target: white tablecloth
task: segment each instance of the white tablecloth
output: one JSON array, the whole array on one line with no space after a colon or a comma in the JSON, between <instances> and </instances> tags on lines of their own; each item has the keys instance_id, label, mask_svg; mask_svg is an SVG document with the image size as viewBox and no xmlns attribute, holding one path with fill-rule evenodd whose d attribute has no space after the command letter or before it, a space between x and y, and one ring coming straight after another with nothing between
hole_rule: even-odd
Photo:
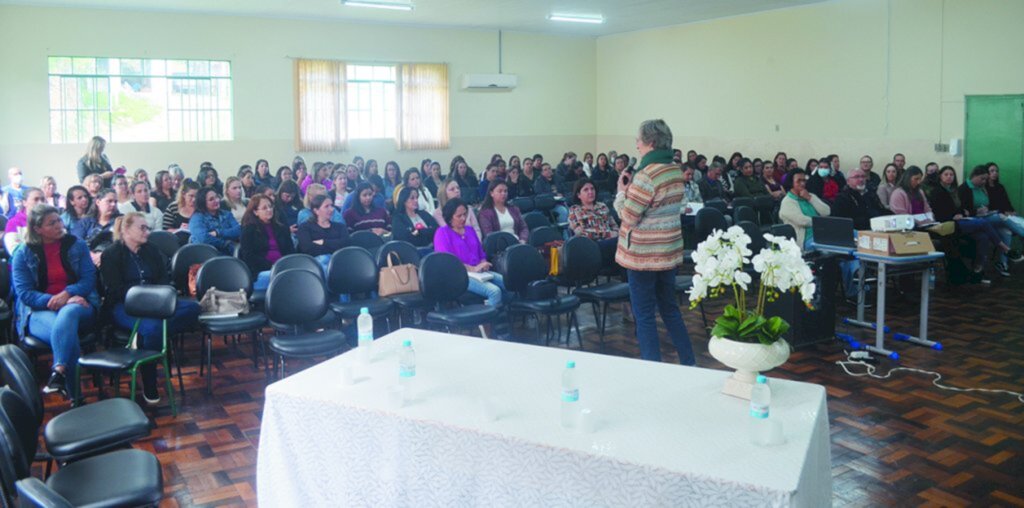
<instances>
[{"instance_id":1,"label":"white tablecloth","mask_svg":"<svg viewBox=\"0 0 1024 508\"><path fill-rule=\"evenodd\" d=\"M783 423L786 443L769 448L750 445L749 403L720 393L726 372L409 329L395 332L375 342L373 362L361 367L356 352L344 354L267 387L258 458L258 500L263 507L326 506L827 506L831 504L830 449L825 389L818 385L773 379L771 416ZM569 358L577 362L581 408L590 408L595 425L592 434L564 430L560 425L560 394L562 369ZM402 408L393 408L386 393L398 380L397 350L401 339L411 339L417 355L416 397ZM484 400L496 401L498 419L490 422L482 409ZM338 373L343 365L354 369L355 383L346 387Z\"/></svg>"}]
</instances>

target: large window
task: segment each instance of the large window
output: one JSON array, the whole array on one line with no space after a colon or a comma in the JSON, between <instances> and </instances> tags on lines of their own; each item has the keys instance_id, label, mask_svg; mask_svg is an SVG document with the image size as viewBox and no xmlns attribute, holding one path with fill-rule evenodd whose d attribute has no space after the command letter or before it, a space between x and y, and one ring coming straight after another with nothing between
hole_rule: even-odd
<instances>
[{"instance_id":1,"label":"large window","mask_svg":"<svg viewBox=\"0 0 1024 508\"><path fill-rule=\"evenodd\" d=\"M400 149L440 149L449 147L447 66L443 64L415 64L377 65L349 64L338 61L297 59L295 65L297 126L296 147L299 151L345 151L349 139L394 139Z\"/></svg>"},{"instance_id":2,"label":"large window","mask_svg":"<svg viewBox=\"0 0 1024 508\"><path fill-rule=\"evenodd\" d=\"M226 61L77 57L54 56L49 58L50 139L52 143L82 143L97 135L118 142L147 141L217 141L233 139L232 98L230 63Z\"/></svg>"}]
</instances>

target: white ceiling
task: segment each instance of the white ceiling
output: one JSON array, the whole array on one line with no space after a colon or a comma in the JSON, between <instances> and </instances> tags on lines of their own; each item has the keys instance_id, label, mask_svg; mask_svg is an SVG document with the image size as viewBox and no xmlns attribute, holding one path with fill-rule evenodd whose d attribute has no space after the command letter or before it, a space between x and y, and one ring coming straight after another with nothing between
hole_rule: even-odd
<instances>
[{"instance_id":1,"label":"white ceiling","mask_svg":"<svg viewBox=\"0 0 1024 508\"><path fill-rule=\"evenodd\" d=\"M0 3L49 6L168 12L200 13L306 19L331 19L362 22L554 33L597 36L694 22L816 3L824 0L411 0L416 8L410 12L343 6L340 0L0 0ZM600 14L607 20L601 25L554 22L546 19L551 12L578 14Z\"/></svg>"}]
</instances>

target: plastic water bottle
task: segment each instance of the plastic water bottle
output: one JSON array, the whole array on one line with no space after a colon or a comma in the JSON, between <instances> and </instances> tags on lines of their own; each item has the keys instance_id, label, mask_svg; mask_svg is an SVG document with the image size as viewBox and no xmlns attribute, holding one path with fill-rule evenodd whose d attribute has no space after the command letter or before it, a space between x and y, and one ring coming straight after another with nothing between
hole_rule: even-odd
<instances>
[{"instance_id":1,"label":"plastic water bottle","mask_svg":"<svg viewBox=\"0 0 1024 508\"><path fill-rule=\"evenodd\" d=\"M358 341L358 347L362 363L369 363L371 356L371 350L373 343L373 319L369 312L368 308L363 307L357 319Z\"/></svg>"},{"instance_id":2,"label":"plastic water bottle","mask_svg":"<svg viewBox=\"0 0 1024 508\"><path fill-rule=\"evenodd\" d=\"M413 398L413 384L416 374L416 362L415 353L410 340L404 340L399 355L399 383L402 388L405 399L408 400Z\"/></svg>"},{"instance_id":3,"label":"plastic water bottle","mask_svg":"<svg viewBox=\"0 0 1024 508\"><path fill-rule=\"evenodd\" d=\"M771 428L769 419L771 396L771 391L765 376L759 375L752 389L750 407L750 415L752 420L751 439L752 443L756 445L764 445L768 444L771 438Z\"/></svg>"},{"instance_id":4,"label":"plastic water bottle","mask_svg":"<svg viewBox=\"0 0 1024 508\"><path fill-rule=\"evenodd\" d=\"M561 424L563 428L570 429L574 429L577 423L579 412L579 390L576 378L575 361L568 361L562 376L561 405Z\"/></svg>"}]
</instances>

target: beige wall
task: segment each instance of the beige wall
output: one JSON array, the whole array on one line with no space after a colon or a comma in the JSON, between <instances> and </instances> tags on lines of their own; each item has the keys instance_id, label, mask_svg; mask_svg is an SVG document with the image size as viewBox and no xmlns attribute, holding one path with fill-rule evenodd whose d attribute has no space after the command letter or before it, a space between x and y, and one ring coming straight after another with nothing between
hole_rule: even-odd
<instances>
[{"instance_id":1,"label":"beige wall","mask_svg":"<svg viewBox=\"0 0 1024 508\"><path fill-rule=\"evenodd\" d=\"M1018 27L1024 16L1024 2L1009 0L842 0L690 25L604 37L597 39L598 84L597 146L601 149L631 146L636 125L645 118L664 117L672 126L681 148L726 155L736 150L767 158L780 149L801 161L834 152L840 154L844 168L851 168L862 153L872 154L878 164L898 151L906 153L910 163L922 164L931 160L960 167L961 158L935 152L933 144L964 137L964 94L1024 94L1024 33Z\"/></svg>"},{"instance_id":2,"label":"beige wall","mask_svg":"<svg viewBox=\"0 0 1024 508\"><path fill-rule=\"evenodd\" d=\"M8 6L0 6L0 139L0 169L16 164L25 170L27 182L35 184L43 174L57 175L61 188L72 182L76 163L85 145L49 145L47 82L47 56L54 55L161 57L166 58L228 59L232 62L235 134L232 142L178 143L109 143L107 151L115 165L161 169L172 161L197 172L200 161L211 160L224 174L263 157L277 165L290 162L294 154L292 57L327 58L355 61L409 62L445 62L449 64L452 149L445 151L397 151L392 141L353 141L347 153L305 154L308 160L350 160L356 153L382 161L395 158L405 168L427 157L445 161L460 152L474 165L482 165L494 153L541 153L554 158L569 148L579 151L593 149L595 122L593 105L596 101L594 39L505 32L503 71L519 75L519 87L509 92L473 92L460 89L463 73L497 73L497 32L272 19Z\"/></svg>"}]
</instances>

